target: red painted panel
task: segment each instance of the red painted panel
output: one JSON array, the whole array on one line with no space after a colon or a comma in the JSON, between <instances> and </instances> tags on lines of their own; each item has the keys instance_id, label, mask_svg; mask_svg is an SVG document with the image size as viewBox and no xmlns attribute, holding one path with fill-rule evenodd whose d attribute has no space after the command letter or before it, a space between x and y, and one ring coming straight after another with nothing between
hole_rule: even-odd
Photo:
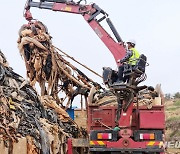
<instances>
[{"instance_id":1,"label":"red painted panel","mask_svg":"<svg viewBox=\"0 0 180 154\"><path fill-rule=\"evenodd\" d=\"M119 121L119 125L122 129L122 127L126 128L130 128L132 123L132 113L133 103L131 103L126 112L122 111L121 116Z\"/></svg>"},{"instance_id":2,"label":"red painted panel","mask_svg":"<svg viewBox=\"0 0 180 154\"><path fill-rule=\"evenodd\" d=\"M116 108L118 107L98 107L92 106L92 107L90 106L88 110L89 114L88 112L88 128L89 132L91 130L102 130L107 129L106 125L107 126L111 128L115 127Z\"/></svg>"},{"instance_id":3,"label":"red painted panel","mask_svg":"<svg viewBox=\"0 0 180 154\"><path fill-rule=\"evenodd\" d=\"M139 149L137 148L141 149L146 148L146 146L147 142L136 142L131 139L131 138L122 138L116 142L109 142L111 141L107 142L107 148L116 148L129 149L134 148Z\"/></svg>"},{"instance_id":4,"label":"red painted panel","mask_svg":"<svg viewBox=\"0 0 180 154\"><path fill-rule=\"evenodd\" d=\"M73 154L72 147L72 139L70 137L68 140L68 149L67 154Z\"/></svg>"},{"instance_id":5,"label":"red painted panel","mask_svg":"<svg viewBox=\"0 0 180 154\"><path fill-rule=\"evenodd\" d=\"M156 111L152 110L154 111L140 111L139 117L140 119L140 129L164 129L165 127L165 116L163 111Z\"/></svg>"}]
</instances>

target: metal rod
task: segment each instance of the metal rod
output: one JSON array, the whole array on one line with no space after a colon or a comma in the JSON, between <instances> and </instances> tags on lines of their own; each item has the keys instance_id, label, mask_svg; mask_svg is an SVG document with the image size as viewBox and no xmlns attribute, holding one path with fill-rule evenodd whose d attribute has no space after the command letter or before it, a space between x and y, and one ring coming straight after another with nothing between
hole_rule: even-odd
<instances>
[{"instance_id":1,"label":"metal rod","mask_svg":"<svg viewBox=\"0 0 180 154\"><path fill-rule=\"evenodd\" d=\"M109 18L106 19L106 20L109 26L112 31L118 42L123 42L123 41L120 36L115 27Z\"/></svg>"},{"instance_id":2,"label":"metal rod","mask_svg":"<svg viewBox=\"0 0 180 154\"><path fill-rule=\"evenodd\" d=\"M97 73L83 64L82 64L76 60L72 57L67 54L58 48L54 46L53 47L64 54L68 57L72 59L72 60L76 62L90 71L101 78L103 77Z\"/></svg>"}]
</instances>

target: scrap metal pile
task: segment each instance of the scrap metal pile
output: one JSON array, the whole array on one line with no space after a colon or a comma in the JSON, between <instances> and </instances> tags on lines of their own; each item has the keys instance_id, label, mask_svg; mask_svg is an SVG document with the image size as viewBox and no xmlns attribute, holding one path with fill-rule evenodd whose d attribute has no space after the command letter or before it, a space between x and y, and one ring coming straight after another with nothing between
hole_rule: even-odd
<instances>
[{"instance_id":1,"label":"scrap metal pile","mask_svg":"<svg viewBox=\"0 0 180 154\"><path fill-rule=\"evenodd\" d=\"M2 153L14 153L15 148L12 147L21 140L24 139L24 145L28 147L21 150L26 149L24 153L31 154L36 154L41 153L45 154L50 153L54 154L61 153L61 154L66 153L67 147L67 139L70 137L76 138L79 137L86 137L84 130L80 129L69 116L66 111L56 104L56 100L52 96L46 95L40 97L27 80L22 77L13 71L13 69L9 65L4 55L0 50L0 137L1 135L0 149ZM2 148L2 143L6 148ZM21 145L17 146L21 148Z\"/></svg>"}]
</instances>

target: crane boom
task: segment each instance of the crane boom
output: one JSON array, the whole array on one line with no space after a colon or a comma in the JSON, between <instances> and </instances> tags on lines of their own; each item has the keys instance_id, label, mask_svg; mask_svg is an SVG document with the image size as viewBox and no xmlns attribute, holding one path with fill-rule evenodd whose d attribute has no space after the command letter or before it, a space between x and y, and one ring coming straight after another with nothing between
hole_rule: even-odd
<instances>
[{"instance_id":1,"label":"crane boom","mask_svg":"<svg viewBox=\"0 0 180 154\"><path fill-rule=\"evenodd\" d=\"M28 14L31 7L36 7L42 9L46 9L54 11L65 12L69 13L78 14L82 15L83 17L94 31L97 35L111 52L118 66L117 60L122 59L124 56L126 51L123 45L123 42L115 27L108 16L108 14L97 5L95 3L88 5L83 5L79 3L71 2L70 3L65 0L46 0L38 2L36 2L32 0L28 0L26 6L26 11L25 16L27 20L28 18ZM104 20L106 20L106 21L110 28L113 34L116 39L116 41L112 38L108 32L101 26L100 22ZM98 15L99 16L101 15L100 19L97 19Z\"/></svg>"}]
</instances>

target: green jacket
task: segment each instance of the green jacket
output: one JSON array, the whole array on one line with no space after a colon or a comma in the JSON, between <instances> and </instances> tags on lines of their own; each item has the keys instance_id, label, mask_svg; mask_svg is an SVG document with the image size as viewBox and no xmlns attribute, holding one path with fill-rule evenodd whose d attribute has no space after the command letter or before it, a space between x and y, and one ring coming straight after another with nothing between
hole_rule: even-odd
<instances>
[{"instance_id":1,"label":"green jacket","mask_svg":"<svg viewBox=\"0 0 180 154\"><path fill-rule=\"evenodd\" d=\"M132 55L131 56L128 60L128 64L132 65L136 65L137 61L140 56L139 52L134 48L129 49L132 51Z\"/></svg>"}]
</instances>

